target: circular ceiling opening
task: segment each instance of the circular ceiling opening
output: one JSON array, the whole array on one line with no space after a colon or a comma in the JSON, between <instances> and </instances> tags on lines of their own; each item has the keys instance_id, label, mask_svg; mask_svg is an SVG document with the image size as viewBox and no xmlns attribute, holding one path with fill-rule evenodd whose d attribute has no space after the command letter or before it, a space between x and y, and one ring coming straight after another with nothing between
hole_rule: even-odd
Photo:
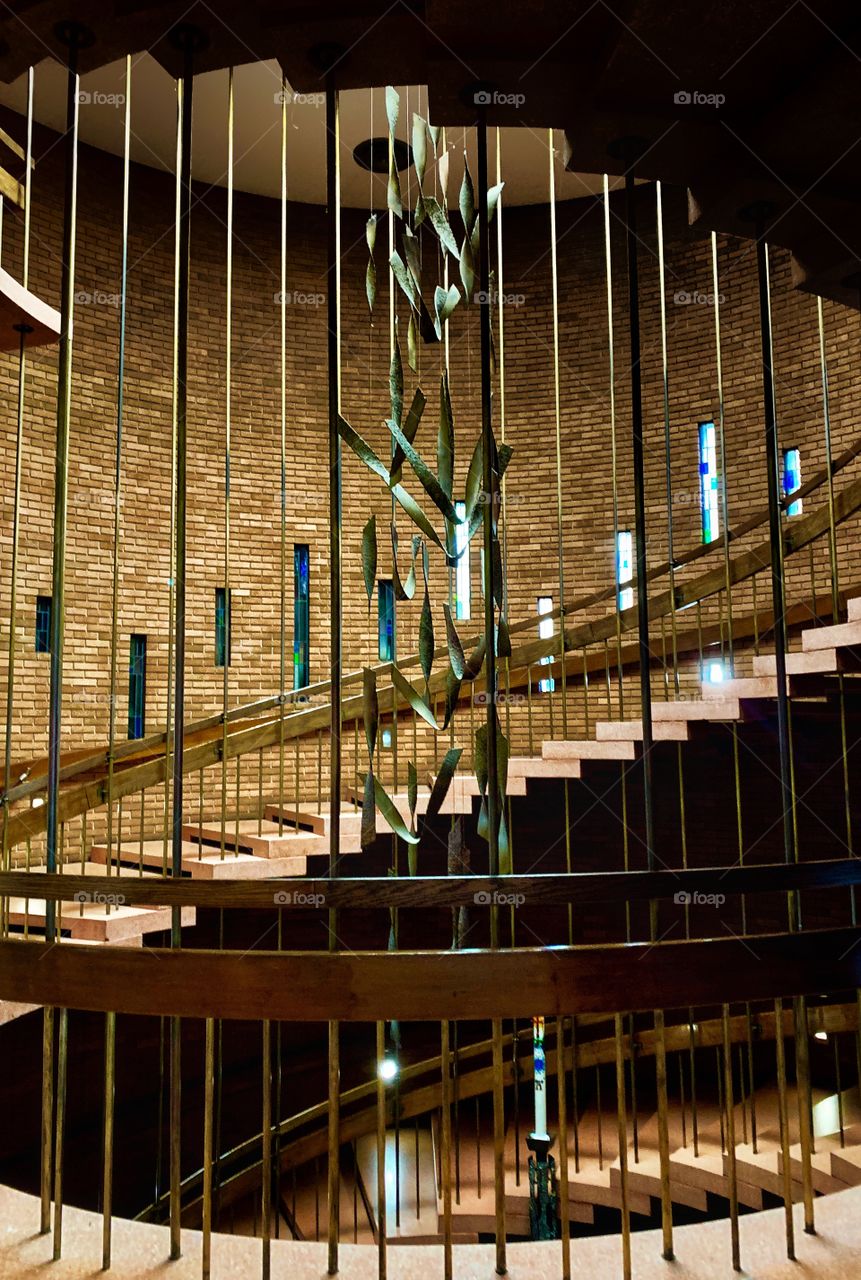
<instances>
[{"instance_id":1,"label":"circular ceiling opening","mask_svg":"<svg viewBox=\"0 0 861 1280\"><path fill-rule=\"evenodd\" d=\"M360 143L353 149L353 158L360 167L375 173L387 174L389 167L389 140L386 136L370 138ZM404 141L396 138L394 142L394 161L399 172L412 166L412 147Z\"/></svg>"}]
</instances>

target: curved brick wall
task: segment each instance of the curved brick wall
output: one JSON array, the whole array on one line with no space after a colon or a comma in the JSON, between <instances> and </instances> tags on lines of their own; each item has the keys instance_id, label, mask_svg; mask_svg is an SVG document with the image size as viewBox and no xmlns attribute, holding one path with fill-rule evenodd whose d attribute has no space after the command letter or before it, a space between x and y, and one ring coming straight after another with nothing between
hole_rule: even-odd
<instances>
[{"instance_id":1,"label":"curved brick wall","mask_svg":"<svg viewBox=\"0 0 861 1280\"><path fill-rule=\"evenodd\" d=\"M69 523L64 731L67 745L104 741L107 727L122 165L115 158L81 148ZM164 724L168 621L174 185L171 176L133 169L125 392L120 621L120 733L125 729L129 633L148 635L147 729ZM231 703L277 691L280 543L279 205L265 198L237 195L234 252L231 565L234 604ZM510 620L533 615L538 594L558 595L549 223L545 206L504 211L505 433L516 449L508 480L507 538ZM602 208L589 199L559 207L564 574L568 598L604 585L613 568L609 386ZM221 707L221 672L214 664L214 590L223 580L223 448L225 417L225 192L200 189L192 229L189 437L188 709L193 716ZM288 211L287 406L287 617L292 636L292 546L297 541L311 546L311 679L326 678L328 643L324 212L292 203ZM717 414L712 290L710 246L687 229L684 194L665 191L672 454L676 548L683 550L699 541L697 422ZM15 759L43 752L47 739L48 657L34 653L35 596L50 593L56 348L38 350L28 362L19 592ZM766 500L755 258L748 243L726 240L720 246L730 522L737 523ZM343 222L343 405L345 414L378 450L386 452L388 346L384 222L376 248L381 291L372 325L364 296L364 217L347 210ZM792 292L785 256L773 255L773 283L778 412L782 445L800 445L805 478L824 460L816 299ZM651 562L666 555L667 515L653 187L640 189L644 381ZM368 619L360 566L360 530L373 510L381 525L381 576L389 574L388 503L379 483L344 453L345 668L376 659L376 612ZM59 299L62 159L54 134L38 130L30 285L53 305ZM858 316L828 302L825 311L835 455L857 434ZM462 479L480 426L477 307L457 313L452 328L452 383ZM1 357L3 471L0 477L0 701L5 697L17 357ZM623 229L613 205L620 523L632 525ZM440 349L424 347L419 379L430 400L417 445L434 458ZM791 569L793 599L827 589L827 545ZM20 219L6 210L2 265L20 274ZM839 538L844 583L859 578L852 522ZM400 651L414 649L420 600L399 612ZM733 600L737 612L751 607L749 587ZM245 793L256 790L256 768L250 763ZM12 115L4 123L17 137L22 121ZM473 557L475 601L478 605L478 552ZM434 567L439 600L446 572Z\"/></svg>"}]
</instances>

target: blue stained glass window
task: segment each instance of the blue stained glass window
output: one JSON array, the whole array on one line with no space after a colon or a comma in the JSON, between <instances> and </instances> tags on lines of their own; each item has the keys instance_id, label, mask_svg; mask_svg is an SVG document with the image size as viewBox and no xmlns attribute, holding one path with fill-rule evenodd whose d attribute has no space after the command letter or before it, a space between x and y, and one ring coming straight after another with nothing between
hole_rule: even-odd
<instances>
[{"instance_id":1,"label":"blue stained glass window","mask_svg":"<svg viewBox=\"0 0 861 1280\"><path fill-rule=\"evenodd\" d=\"M146 655L147 639L146 635L132 634L130 638L129 689L128 736L131 740L145 737L146 668Z\"/></svg>"},{"instance_id":2,"label":"blue stained glass window","mask_svg":"<svg viewBox=\"0 0 861 1280\"><path fill-rule=\"evenodd\" d=\"M703 543L707 544L716 540L720 532L719 507L719 481L715 426L713 422L701 422L699 426L699 463L702 536Z\"/></svg>"},{"instance_id":3,"label":"blue stained glass window","mask_svg":"<svg viewBox=\"0 0 861 1280\"><path fill-rule=\"evenodd\" d=\"M783 474L782 485L784 496L789 496L801 487L800 450L796 447L783 450ZM803 500L799 498L795 501L788 504L786 511L787 516L792 517L802 513L803 505Z\"/></svg>"},{"instance_id":4,"label":"blue stained glass window","mask_svg":"<svg viewBox=\"0 0 861 1280\"><path fill-rule=\"evenodd\" d=\"M309 682L309 628L310 624L309 567L309 546L297 543L294 547L294 633L293 656L294 675L293 688L298 689L307 686Z\"/></svg>"},{"instance_id":5,"label":"blue stained glass window","mask_svg":"<svg viewBox=\"0 0 861 1280\"><path fill-rule=\"evenodd\" d=\"M381 661L389 662L393 660L394 650L395 604L393 584L392 580L378 580L378 653Z\"/></svg>"},{"instance_id":6,"label":"blue stained glass window","mask_svg":"<svg viewBox=\"0 0 861 1280\"><path fill-rule=\"evenodd\" d=\"M631 530L619 530L616 539L616 571L618 594L618 606L621 611L633 606L633 587L625 585L633 580L633 542Z\"/></svg>"},{"instance_id":7,"label":"blue stained glass window","mask_svg":"<svg viewBox=\"0 0 861 1280\"><path fill-rule=\"evenodd\" d=\"M468 527L466 523L455 525L455 550L458 556L455 574L455 619L469 619L471 606L470 549L468 539ZM466 511L465 502L455 502L455 509L458 516L462 521Z\"/></svg>"},{"instance_id":8,"label":"blue stained glass window","mask_svg":"<svg viewBox=\"0 0 861 1280\"><path fill-rule=\"evenodd\" d=\"M40 653L50 653L51 649L52 601L52 596L36 596L36 619L35 652Z\"/></svg>"},{"instance_id":9,"label":"blue stained glass window","mask_svg":"<svg viewBox=\"0 0 861 1280\"><path fill-rule=\"evenodd\" d=\"M554 634L554 623L552 618L543 616L539 622L538 632L541 639L551 638ZM551 614L553 607L553 599L549 596L538 597L537 608L539 615ZM539 692L552 692L555 688L555 679L550 677L539 679L538 686ZM541 665L550 665L553 661L553 655L548 655L540 659Z\"/></svg>"},{"instance_id":10,"label":"blue stained glass window","mask_svg":"<svg viewBox=\"0 0 861 1280\"><path fill-rule=\"evenodd\" d=\"M215 665L219 667L230 666L232 661L231 652L232 593L224 587L216 587L215 592Z\"/></svg>"}]
</instances>

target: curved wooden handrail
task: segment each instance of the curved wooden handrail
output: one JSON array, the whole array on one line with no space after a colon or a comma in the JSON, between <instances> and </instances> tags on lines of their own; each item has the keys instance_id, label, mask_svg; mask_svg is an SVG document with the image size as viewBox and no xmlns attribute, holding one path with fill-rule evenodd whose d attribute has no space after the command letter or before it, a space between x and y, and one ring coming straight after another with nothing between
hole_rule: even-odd
<instances>
[{"instance_id":1,"label":"curved wooden handrail","mask_svg":"<svg viewBox=\"0 0 861 1280\"><path fill-rule=\"evenodd\" d=\"M328 702L284 715L279 696L230 711L228 719L235 727L227 736L227 759L269 747L329 727L330 715ZM649 618L653 621L705 599L766 569L771 563L771 543L767 540L743 553L720 566L680 586L649 598ZM164 734L143 744L126 744L115 768L112 793L114 800L164 782L168 766ZM59 821L66 821L107 803L107 753L103 751L74 762L61 772L61 781L89 772L94 776L76 786L60 792ZM188 727L184 755L184 772L192 773L221 761L224 751L221 715ZM637 628L637 606L564 630L565 652L577 651ZM828 505L783 526L784 555L788 558L826 533L831 525ZM559 657L559 638L555 636L513 648L509 664L512 688L527 679L528 669L545 657ZM10 847L44 832L47 817L44 805L10 814L6 836ZM861 509L861 478L834 495L834 524L840 524ZM7 805L45 791L46 775L28 778L0 797ZM406 706L391 685L378 690L379 709L383 714ZM352 694L342 701L342 719L345 723L362 716L362 694ZM438 696L445 692L446 672L437 672L429 681L430 694ZM240 717L252 708L255 716L246 723ZM481 676L467 692L483 686ZM849 451L854 459L861 450L861 445ZM313 687L324 692L328 681ZM266 714L275 705L277 714ZM379 669L390 670L390 663Z\"/></svg>"},{"instance_id":2,"label":"curved wooden handrail","mask_svg":"<svg viewBox=\"0 0 861 1280\"><path fill-rule=\"evenodd\" d=\"M552 1016L675 1008L857 989L861 984L861 927L702 940L533 949L340 953L131 949L15 941L0 942L0 999L103 1012L222 1019L354 1022L521 1018L539 1011Z\"/></svg>"},{"instance_id":3,"label":"curved wooden handrail","mask_svg":"<svg viewBox=\"0 0 861 1280\"><path fill-rule=\"evenodd\" d=\"M851 857L804 862L648 871L584 872L491 877L483 875L392 877L356 877L331 879L295 878L255 881L175 879L156 876L142 878L25 871L0 872L0 897L36 898L51 901L114 901L120 894L124 905L214 909L273 909L298 911L321 908L350 909L431 908L490 905L495 894L521 898L531 906L575 904L581 907L604 902L638 902L672 898L676 893L734 895L846 887L861 884L861 860Z\"/></svg>"}]
</instances>

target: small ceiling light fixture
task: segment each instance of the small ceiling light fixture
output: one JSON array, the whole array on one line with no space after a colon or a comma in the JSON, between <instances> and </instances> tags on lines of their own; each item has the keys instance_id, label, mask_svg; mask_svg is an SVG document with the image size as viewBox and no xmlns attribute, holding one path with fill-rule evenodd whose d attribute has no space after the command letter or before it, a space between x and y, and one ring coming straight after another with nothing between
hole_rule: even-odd
<instances>
[{"instance_id":1,"label":"small ceiling light fixture","mask_svg":"<svg viewBox=\"0 0 861 1280\"><path fill-rule=\"evenodd\" d=\"M378 1063L378 1075L381 1080L387 1083L392 1082L397 1076L399 1072L399 1066L397 1060L389 1054Z\"/></svg>"},{"instance_id":2,"label":"small ceiling light fixture","mask_svg":"<svg viewBox=\"0 0 861 1280\"><path fill-rule=\"evenodd\" d=\"M389 138L384 136L366 139L353 149L353 159L363 169L382 174L389 173ZM394 159L397 170L402 171L410 167L413 162L412 148L408 143L400 139L394 139Z\"/></svg>"},{"instance_id":3,"label":"small ceiling light fixture","mask_svg":"<svg viewBox=\"0 0 861 1280\"><path fill-rule=\"evenodd\" d=\"M822 1041L828 1041L828 1033L823 1030L815 1032L815 1039Z\"/></svg>"}]
</instances>

